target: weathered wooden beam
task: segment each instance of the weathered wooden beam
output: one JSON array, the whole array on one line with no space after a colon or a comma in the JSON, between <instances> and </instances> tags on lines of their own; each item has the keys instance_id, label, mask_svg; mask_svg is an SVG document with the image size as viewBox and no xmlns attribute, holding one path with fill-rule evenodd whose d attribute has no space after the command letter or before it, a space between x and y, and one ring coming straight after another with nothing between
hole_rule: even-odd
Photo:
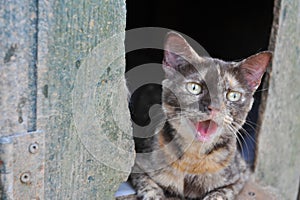
<instances>
[{"instance_id":1,"label":"weathered wooden beam","mask_svg":"<svg viewBox=\"0 0 300 200\"><path fill-rule=\"evenodd\" d=\"M129 174L134 158L134 148L128 108L124 75L125 69L125 49L124 45L126 12L124 0L74 0L66 1L62 0L34 1L13 0L0 2L0 152L0 198L14 199L112 199L120 183L125 180ZM34 154L37 161L33 163L29 162L34 157L29 148L32 142L40 146L39 153ZM25 170L26 181L19 179ZM34 135L39 133L39 139L35 139ZM45 183L40 175L45 175ZM28 161L20 165L23 160ZM23 191L28 191L25 195Z\"/></svg>"},{"instance_id":2,"label":"weathered wooden beam","mask_svg":"<svg viewBox=\"0 0 300 200\"><path fill-rule=\"evenodd\" d=\"M72 0L68 1L60 0L39 1L39 4L38 87L37 127L46 131L45 199L112 199L121 181L125 181L130 171L134 157L129 112L127 106L127 97L124 78L125 66L125 50L124 46L125 30L125 0L119 0Z\"/></svg>"},{"instance_id":3,"label":"weathered wooden beam","mask_svg":"<svg viewBox=\"0 0 300 200\"><path fill-rule=\"evenodd\" d=\"M0 4L0 108L1 112L0 119L0 136L7 136L26 131L35 131L36 115L36 101L35 97L36 87L36 72L36 50L37 42L36 38L37 20L37 4L33 1L12 0L14 1L1 1Z\"/></svg>"},{"instance_id":4,"label":"weathered wooden beam","mask_svg":"<svg viewBox=\"0 0 300 200\"><path fill-rule=\"evenodd\" d=\"M268 96L264 111L261 115L261 126L258 138L257 160L255 173L257 181L264 185L270 185L277 189L285 199L296 199L298 193L300 172L299 168L300 162L300 90L298 89L300 72L300 4L300 0L281 0L274 4L281 8L273 15L278 16L278 26L275 24L277 31L273 31L276 35L271 42L276 45L271 45L271 48L275 48L272 69L267 85L269 85Z\"/></svg>"}]
</instances>

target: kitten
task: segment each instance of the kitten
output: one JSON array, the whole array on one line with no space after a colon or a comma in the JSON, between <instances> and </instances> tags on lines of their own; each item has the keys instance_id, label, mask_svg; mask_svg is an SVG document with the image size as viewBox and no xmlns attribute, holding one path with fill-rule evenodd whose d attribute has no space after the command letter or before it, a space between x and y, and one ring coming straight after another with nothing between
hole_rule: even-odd
<instances>
[{"instance_id":1,"label":"kitten","mask_svg":"<svg viewBox=\"0 0 300 200\"><path fill-rule=\"evenodd\" d=\"M165 79L162 84L163 88L162 101L163 110L166 116L166 120L162 127L157 127L156 132L152 133L152 137L135 139L137 156L130 179L137 192L138 199L147 200L182 199L227 200L233 200L243 187L249 173L245 163L237 149L237 139L238 131L242 126L253 102L253 94L257 88L272 56L270 52L265 51L254 55L239 62L228 62L208 57L202 57L197 54L182 36L175 32L171 32L166 35L163 68L165 75Z\"/></svg>"}]
</instances>

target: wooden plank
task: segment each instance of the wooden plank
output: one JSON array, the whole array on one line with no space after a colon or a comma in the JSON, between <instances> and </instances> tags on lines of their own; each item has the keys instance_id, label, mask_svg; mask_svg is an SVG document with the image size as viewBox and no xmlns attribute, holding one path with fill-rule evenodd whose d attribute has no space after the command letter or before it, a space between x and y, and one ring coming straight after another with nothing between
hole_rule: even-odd
<instances>
[{"instance_id":1,"label":"wooden plank","mask_svg":"<svg viewBox=\"0 0 300 200\"><path fill-rule=\"evenodd\" d=\"M300 172L299 168L300 162L300 108L300 90L297 88L300 83L300 27L300 0L281 0L279 13L275 13L275 17L279 15L279 21L272 68L272 72L270 73L268 97L261 124L260 132L258 136L258 145L256 169L256 180L265 185L269 185L274 187L283 195L283 199L296 199L298 193Z\"/></svg>"},{"instance_id":2,"label":"wooden plank","mask_svg":"<svg viewBox=\"0 0 300 200\"><path fill-rule=\"evenodd\" d=\"M35 125L36 117L35 113L36 101L34 94L36 90L35 78L36 62L36 31L37 16L36 3L31 1L15 0L10 1L1 1L0 4L0 108L1 112L0 119L0 136L7 136L22 132L35 130Z\"/></svg>"},{"instance_id":3,"label":"wooden plank","mask_svg":"<svg viewBox=\"0 0 300 200\"><path fill-rule=\"evenodd\" d=\"M38 78L38 87L37 128L46 130L46 138L45 199L111 199L120 182L126 180L133 162L133 145L129 115L127 107L124 76L125 66L124 56L125 4L125 0L73 0L67 1L59 0L39 1L39 15Z\"/></svg>"}]
</instances>

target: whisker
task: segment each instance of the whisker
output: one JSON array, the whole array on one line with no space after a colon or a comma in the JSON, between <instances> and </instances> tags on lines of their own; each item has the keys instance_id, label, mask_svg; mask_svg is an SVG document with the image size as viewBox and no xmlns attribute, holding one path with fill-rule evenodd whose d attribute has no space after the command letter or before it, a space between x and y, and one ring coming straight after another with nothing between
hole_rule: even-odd
<instances>
[{"instance_id":1,"label":"whisker","mask_svg":"<svg viewBox=\"0 0 300 200\"><path fill-rule=\"evenodd\" d=\"M245 145L247 153L247 157L250 157L250 151L249 146L245 139L242 135L239 130L232 126L230 126L233 130L234 128L234 132L235 130L237 134L238 132L238 135L242 138L243 142ZM241 143L242 142L239 142L242 155L244 156L246 155L244 151L243 146Z\"/></svg>"},{"instance_id":2,"label":"whisker","mask_svg":"<svg viewBox=\"0 0 300 200\"><path fill-rule=\"evenodd\" d=\"M255 138L252 137L250 133L241 126L236 122L233 121L232 123L236 126L240 127L238 128L241 129L243 132L244 133L256 144ZM242 132L241 135L242 137Z\"/></svg>"},{"instance_id":3,"label":"whisker","mask_svg":"<svg viewBox=\"0 0 300 200\"><path fill-rule=\"evenodd\" d=\"M249 126L255 133L256 131L256 127L253 126L257 126L257 124L253 123L249 123L246 119L244 123L244 124ZM239 120L237 119L236 119L237 121ZM240 122L242 122L241 120Z\"/></svg>"},{"instance_id":4,"label":"whisker","mask_svg":"<svg viewBox=\"0 0 300 200\"><path fill-rule=\"evenodd\" d=\"M269 88L263 88L259 90L256 90L255 93L269 90Z\"/></svg>"},{"instance_id":5,"label":"whisker","mask_svg":"<svg viewBox=\"0 0 300 200\"><path fill-rule=\"evenodd\" d=\"M249 159L250 157L250 153L255 151L255 145L253 145L253 143L252 142L249 149L249 143L246 142L244 138L244 140L245 142L245 146L247 150L247 154L242 153L244 152L241 153L245 156L246 154ZM249 138L254 142L254 144L256 144L256 142L250 134L245 130L244 130L248 137ZM244 137L242 135L239 130L239 134L243 139ZM243 148L242 146L241 149Z\"/></svg>"},{"instance_id":6,"label":"whisker","mask_svg":"<svg viewBox=\"0 0 300 200\"><path fill-rule=\"evenodd\" d=\"M237 134L235 133L239 132L233 127L229 124L228 125L229 130L231 130L231 131L235 136L237 140L239 145L241 148L242 153L244 156L244 152L242 147L242 143ZM244 141L244 142L246 141L242 138Z\"/></svg>"},{"instance_id":7,"label":"whisker","mask_svg":"<svg viewBox=\"0 0 300 200\"><path fill-rule=\"evenodd\" d=\"M250 154L250 151L248 143L247 143L245 138L241 132L239 131L242 130L243 130L248 137L249 137L255 142L251 136L241 125L234 121L231 117L227 115L223 115L225 124L228 128L235 136L236 137L241 150L242 155L246 155L244 151L243 146L243 145L244 142L246 149L248 158ZM243 143L241 141L240 139L241 137Z\"/></svg>"}]
</instances>

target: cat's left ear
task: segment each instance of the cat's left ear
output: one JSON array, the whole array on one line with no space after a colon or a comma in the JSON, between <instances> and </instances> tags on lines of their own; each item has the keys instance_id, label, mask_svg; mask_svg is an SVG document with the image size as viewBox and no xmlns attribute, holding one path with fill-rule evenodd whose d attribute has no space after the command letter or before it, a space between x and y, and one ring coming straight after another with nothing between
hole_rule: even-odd
<instances>
[{"instance_id":1,"label":"cat's left ear","mask_svg":"<svg viewBox=\"0 0 300 200\"><path fill-rule=\"evenodd\" d=\"M181 35L173 31L170 31L166 36L164 46L163 68L166 73L166 75L174 73L174 71L178 70L181 66L183 66L188 63L192 63L194 61L201 59L191 46L188 43Z\"/></svg>"},{"instance_id":2,"label":"cat's left ear","mask_svg":"<svg viewBox=\"0 0 300 200\"><path fill-rule=\"evenodd\" d=\"M253 93L258 87L260 85L261 79L266 70L267 67L272 58L272 52L268 51L264 51L249 57L240 62L240 67L241 73L242 73L250 89L251 89Z\"/></svg>"}]
</instances>

